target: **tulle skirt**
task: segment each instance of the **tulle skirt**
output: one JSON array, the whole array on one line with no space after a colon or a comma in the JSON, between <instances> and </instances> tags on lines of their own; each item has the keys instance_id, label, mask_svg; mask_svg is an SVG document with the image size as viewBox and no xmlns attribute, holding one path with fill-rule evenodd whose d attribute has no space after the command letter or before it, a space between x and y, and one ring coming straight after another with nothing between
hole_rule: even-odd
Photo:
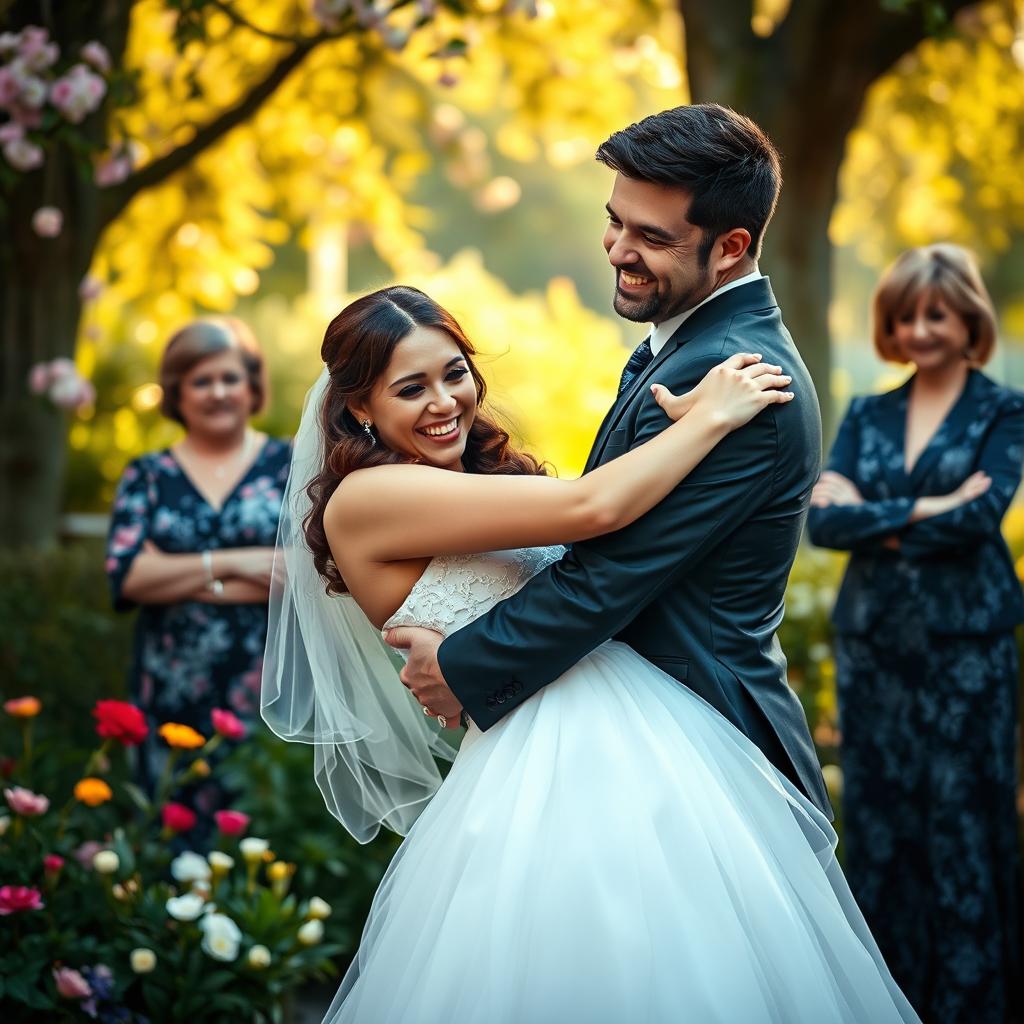
<instances>
[{"instance_id":1,"label":"tulle skirt","mask_svg":"<svg viewBox=\"0 0 1024 1024\"><path fill-rule=\"evenodd\" d=\"M742 1024L873 1024L919 1020L890 977L834 858L836 835L825 818L738 731L702 700L622 644L608 641L485 733L471 726L450 774L397 853L377 893L360 948L325 1021L365 1024L665 1024L671 1022Z\"/></svg>"}]
</instances>

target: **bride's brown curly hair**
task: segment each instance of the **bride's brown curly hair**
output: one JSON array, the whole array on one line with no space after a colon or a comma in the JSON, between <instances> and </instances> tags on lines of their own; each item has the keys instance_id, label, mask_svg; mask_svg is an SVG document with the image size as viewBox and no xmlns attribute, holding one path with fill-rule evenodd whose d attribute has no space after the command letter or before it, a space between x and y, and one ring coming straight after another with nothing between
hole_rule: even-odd
<instances>
[{"instance_id":1,"label":"bride's brown curly hair","mask_svg":"<svg viewBox=\"0 0 1024 1024\"><path fill-rule=\"evenodd\" d=\"M329 594L347 593L347 587L333 559L323 525L324 512L330 497L347 474L366 467L417 461L410 456L390 449L378 438L374 444L349 409L365 401L388 366L396 346L417 327L432 327L446 332L462 352L476 386L477 412L468 434L462 462L465 471L480 474L545 474L545 468L533 456L512 447L509 434L483 406L487 386L471 358L476 351L454 317L420 290L406 286L393 286L374 292L352 302L332 320L326 331L320 354L330 374L320 413L320 426L325 442L326 460L320 472L306 489L312 506L302 525L317 568Z\"/></svg>"}]
</instances>

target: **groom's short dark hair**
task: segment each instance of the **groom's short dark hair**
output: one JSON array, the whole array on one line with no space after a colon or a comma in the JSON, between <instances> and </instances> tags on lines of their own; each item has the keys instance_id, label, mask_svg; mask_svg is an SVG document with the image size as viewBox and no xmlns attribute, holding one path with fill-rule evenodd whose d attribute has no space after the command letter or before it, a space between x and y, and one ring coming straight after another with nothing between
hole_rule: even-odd
<instances>
[{"instance_id":1,"label":"groom's short dark hair","mask_svg":"<svg viewBox=\"0 0 1024 1024\"><path fill-rule=\"evenodd\" d=\"M750 252L755 260L759 256L765 228L774 212L782 182L779 156L768 136L750 119L720 104L709 103L678 107L650 116L611 135L597 150L596 159L629 178L686 189L692 198L687 220L704 230L698 258L706 265L716 237L732 228L744 227L751 236Z\"/></svg>"}]
</instances>

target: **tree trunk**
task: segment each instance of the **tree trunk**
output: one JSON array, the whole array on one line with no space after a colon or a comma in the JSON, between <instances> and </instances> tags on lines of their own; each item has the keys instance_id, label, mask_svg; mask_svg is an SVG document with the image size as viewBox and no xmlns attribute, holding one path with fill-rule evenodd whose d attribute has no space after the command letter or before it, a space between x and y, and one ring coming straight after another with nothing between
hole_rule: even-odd
<instances>
[{"instance_id":1,"label":"tree trunk","mask_svg":"<svg viewBox=\"0 0 1024 1024\"><path fill-rule=\"evenodd\" d=\"M82 180L64 153L52 153L43 170L26 176L11 197L10 205L0 219L0 342L4 366L0 382L0 542L5 546L42 546L56 538L64 473L67 415L42 396L32 396L27 383L32 365L62 356L73 358L81 306L77 286L89 268L98 237L95 190L91 183ZM31 214L42 205L54 205L63 211L66 227L57 238L41 239L31 229Z\"/></svg>"},{"instance_id":2,"label":"tree trunk","mask_svg":"<svg viewBox=\"0 0 1024 1024\"><path fill-rule=\"evenodd\" d=\"M815 380L820 402L826 443L831 440L835 422L831 399L831 358L828 312L832 289L832 249L828 233L847 136L857 122L870 84L926 36L923 16L914 3L899 11L876 0L793 0L783 19L766 38L751 30L751 4L742 0L678 0L685 27L686 56L692 102L719 102L753 118L773 140L782 155L784 184L779 206L766 234L760 269L769 275L784 318ZM949 18L970 4L965 0L946 0L943 5Z\"/></svg>"}]
</instances>

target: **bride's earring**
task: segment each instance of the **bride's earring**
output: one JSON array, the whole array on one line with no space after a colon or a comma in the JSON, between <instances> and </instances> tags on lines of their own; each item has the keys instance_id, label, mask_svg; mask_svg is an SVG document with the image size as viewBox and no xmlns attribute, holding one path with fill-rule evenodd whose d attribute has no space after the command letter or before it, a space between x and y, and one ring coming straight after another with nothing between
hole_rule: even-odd
<instances>
[{"instance_id":1,"label":"bride's earring","mask_svg":"<svg viewBox=\"0 0 1024 1024\"><path fill-rule=\"evenodd\" d=\"M371 445L376 445L377 442L372 430L372 423L368 420L363 420L361 425Z\"/></svg>"}]
</instances>

